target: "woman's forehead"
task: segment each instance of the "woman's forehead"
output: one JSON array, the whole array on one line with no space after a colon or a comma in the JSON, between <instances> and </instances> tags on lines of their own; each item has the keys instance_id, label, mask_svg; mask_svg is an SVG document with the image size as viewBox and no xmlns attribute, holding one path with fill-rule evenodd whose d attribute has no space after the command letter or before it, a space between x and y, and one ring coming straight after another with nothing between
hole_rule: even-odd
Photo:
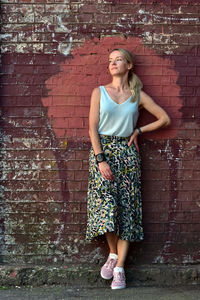
<instances>
[{"instance_id":1,"label":"woman's forehead","mask_svg":"<svg viewBox=\"0 0 200 300\"><path fill-rule=\"evenodd\" d=\"M109 56L110 59L113 58L121 57L124 58L124 56L121 52L116 50L117 51L113 51Z\"/></svg>"}]
</instances>

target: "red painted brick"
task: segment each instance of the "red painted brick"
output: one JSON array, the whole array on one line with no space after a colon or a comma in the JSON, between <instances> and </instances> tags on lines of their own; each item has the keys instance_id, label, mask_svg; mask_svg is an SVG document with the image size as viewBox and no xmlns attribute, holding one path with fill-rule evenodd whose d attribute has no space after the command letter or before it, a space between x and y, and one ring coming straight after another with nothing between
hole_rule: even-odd
<instances>
[{"instance_id":1,"label":"red painted brick","mask_svg":"<svg viewBox=\"0 0 200 300\"><path fill-rule=\"evenodd\" d=\"M71 192L70 193L70 199L74 201L78 201L78 202L80 201L85 203L86 202L87 192L81 191L73 191Z\"/></svg>"},{"instance_id":2,"label":"red painted brick","mask_svg":"<svg viewBox=\"0 0 200 300\"><path fill-rule=\"evenodd\" d=\"M88 171L80 170L79 170L75 172L75 180L86 181L88 181Z\"/></svg>"},{"instance_id":3,"label":"red painted brick","mask_svg":"<svg viewBox=\"0 0 200 300\"><path fill-rule=\"evenodd\" d=\"M182 233L187 232L191 232L189 233L195 232L199 232L200 226L199 224L194 224L195 223L191 224L181 224L180 227L181 227L181 231Z\"/></svg>"},{"instance_id":4,"label":"red painted brick","mask_svg":"<svg viewBox=\"0 0 200 300\"><path fill-rule=\"evenodd\" d=\"M76 160L88 160L88 156L89 156L88 150L83 150L85 151L81 150L77 150L76 153Z\"/></svg>"},{"instance_id":5,"label":"red painted brick","mask_svg":"<svg viewBox=\"0 0 200 300\"><path fill-rule=\"evenodd\" d=\"M59 118L52 118L52 122L54 123L55 122L54 128L68 128L69 126L69 119L67 118L61 118L57 117ZM56 123L55 121L56 119Z\"/></svg>"},{"instance_id":6,"label":"red painted brick","mask_svg":"<svg viewBox=\"0 0 200 300\"><path fill-rule=\"evenodd\" d=\"M162 86L156 85L149 86L147 85L144 90L147 94L151 95L152 99L153 98L157 96L158 97L163 95L163 90Z\"/></svg>"},{"instance_id":7,"label":"red painted brick","mask_svg":"<svg viewBox=\"0 0 200 300\"><path fill-rule=\"evenodd\" d=\"M79 107L75 107L75 114L74 112L75 116L80 117L88 117L89 115L89 107L85 107L77 106Z\"/></svg>"},{"instance_id":8,"label":"red painted brick","mask_svg":"<svg viewBox=\"0 0 200 300\"><path fill-rule=\"evenodd\" d=\"M199 225L200 216L200 212L198 211L194 212L192 212L192 220L194 223L198 223Z\"/></svg>"},{"instance_id":9,"label":"red painted brick","mask_svg":"<svg viewBox=\"0 0 200 300\"><path fill-rule=\"evenodd\" d=\"M154 232L152 233L160 232L164 232L164 224L154 224L148 223L150 224L145 224L144 228L145 230L145 232Z\"/></svg>"},{"instance_id":10,"label":"red painted brick","mask_svg":"<svg viewBox=\"0 0 200 300\"><path fill-rule=\"evenodd\" d=\"M186 36L181 36L175 35L170 37L171 44L187 45L189 44L189 40L188 42L189 38Z\"/></svg>"},{"instance_id":11,"label":"red painted brick","mask_svg":"<svg viewBox=\"0 0 200 300\"><path fill-rule=\"evenodd\" d=\"M80 203L71 203L71 201L68 205L68 207L69 211L74 213L79 212L80 212Z\"/></svg>"},{"instance_id":12,"label":"red painted brick","mask_svg":"<svg viewBox=\"0 0 200 300\"><path fill-rule=\"evenodd\" d=\"M179 223L192 223L193 217L193 216L191 212L180 212L176 213L176 222Z\"/></svg>"},{"instance_id":13,"label":"red painted brick","mask_svg":"<svg viewBox=\"0 0 200 300\"><path fill-rule=\"evenodd\" d=\"M63 107L57 106L59 107L50 107L48 111L49 115L53 116L54 118L61 117L70 117L74 116L75 111L75 107L73 106L67 106Z\"/></svg>"},{"instance_id":14,"label":"red painted brick","mask_svg":"<svg viewBox=\"0 0 200 300\"><path fill-rule=\"evenodd\" d=\"M82 169L84 170L88 170L89 168L89 164L87 160L83 160L82 165Z\"/></svg>"},{"instance_id":15,"label":"red painted brick","mask_svg":"<svg viewBox=\"0 0 200 300\"><path fill-rule=\"evenodd\" d=\"M70 118L68 119L69 125L66 127L71 128L75 128L73 127L78 128L82 128L83 126L83 119L81 118Z\"/></svg>"},{"instance_id":16,"label":"red painted brick","mask_svg":"<svg viewBox=\"0 0 200 300\"><path fill-rule=\"evenodd\" d=\"M164 86L163 89L163 93L164 95L173 96L179 96L180 92L180 87L170 86Z\"/></svg>"},{"instance_id":17,"label":"red painted brick","mask_svg":"<svg viewBox=\"0 0 200 300\"><path fill-rule=\"evenodd\" d=\"M180 91L180 95L187 96L194 95L194 90L195 92L194 88L190 87L182 87Z\"/></svg>"},{"instance_id":18,"label":"red painted brick","mask_svg":"<svg viewBox=\"0 0 200 300\"><path fill-rule=\"evenodd\" d=\"M152 66L151 68L147 68L143 66L142 65L139 69L138 67L138 75L162 75L162 67L160 66Z\"/></svg>"},{"instance_id":19,"label":"red painted brick","mask_svg":"<svg viewBox=\"0 0 200 300\"><path fill-rule=\"evenodd\" d=\"M177 76L170 75L172 76L170 76L171 84L176 84L177 83L180 87L181 85L185 86L186 84L186 78L188 77L184 76L179 76L178 81L177 80Z\"/></svg>"},{"instance_id":20,"label":"red painted brick","mask_svg":"<svg viewBox=\"0 0 200 300\"><path fill-rule=\"evenodd\" d=\"M77 222L79 224L85 224L86 223L86 219L87 217L85 213L80 213L78 214L74 214L73 217L74 222Z\"/></svg>"},{"instance_id":21,"label":"red painted brick","mask_svg":"<svg viewBox=\"0 0 200 300\"><path fill-rule=\"evenodd\" d=\"M200 84L200 77L194 76L188 76L187 79L187 86L199 86Z\"/></svg>"},{"instance_id":22,"label":"red painted brick","mask_svg":"<svg viewBox=\"0 0 200 300\"><path fill-rule=\"evenodd\" d=\"M186 202L182 202L181 205L182 211L185 211L196 212L199 207L199 202L197 201L192 201L194 202L190 201L192 202L184 201Z\"/></svg>"},{"instance_id":23,"label":"red painted brick","mask_svg":"<svg viewBox=\"0 0 200 300\"><path fill-rule=\"evenodd\" d=\"M195 45L199 45L200 41L200 36L198 35L192 35L190 36L189 37L189 43L190 45L194 45L195 43Z\"/></svg>"},{"instance_id":24,"label":"red painted brick","mask_svg":"<svg viewBox=\"0 0 200 300\"><path fill-rule=\"evenodd\" d=\"M85 138L89 138L89 136L88 129L76 129L76 136L82 138L80 137Z\"/></svg>"},{"instance_id":25,"label":"red painted brick","mask_svg":"<svg viewBox=\"0 0 200 300\"><path fill-rule=\"evenodd\" d=\"M161 85L169 85L170 83L170 76L144 76L142 77L142 81L144 85L144 86L151 85L149 86L156 85L154 86Z\"/></svg>"},{"instance_id":26,"label":"red painted brick","mask_svg":"<svg viewBox=\"0 0 200 300\"><path fill-rule=\"evenodd\" d=\"M66 163L67 169L72 170L78 170L82 169L82 162L79 160L80 161L76 160L72 161L74 160L70 161L67 161Z\"/></svg>"},{"instance_id":27,"label":"red painted brick","mask_svg":"<svg viewBox=\"0 0 200 300\"><path fill-rule=\"evenodd\" d=\"M84 180L86 181L81 181L81 191L83 191L87 192L88 188L88 180Z\"/></svg>"},{"instance_id":28,"label":"red painted brick","mask_svg":"<svg viewBox=\"0 0 200 300\"><path fill-rule=\"evenodd\" d=\"M3 114L7 115L5 116L16 117L29 117L27 116L36 117L40 117L41 115L41 108L39 107L21 107L5 107L3 111Z\"/></svg>"},{"instance_id":29,"label":"red painted brick","mask_svg":"<svg viewBox=\"0 0 200 300\"><path fill-rule=\"evenodd\" d=\"M197 56L193 57L188 56L188 65L191 66L200 66L200 57Z\"/></svg>"},{"instance_id":30,"label":"red painted brick","mask_svg":"<svg viewBox=\"0 0 200 300\"><path fill-rule=\"evenodd\" d=\"M179 33L183 31L180 31L183 26L181 25L176 25L172 24L174 25L163 26L163 33L166 34ZM188 25L184 25L184 29L184 33L187 34L192 32L194 33L198 33L199 29L198 27L200 26L189 25L188 23Z\"/></svg>"},{"instance_id":31,"label":"red painted brick","mask_svg":"<svg viewBox=\"0 0 200 300\"><path fill-rule=\"evenodd\" d=\"M98 12L100 8L98 6L91 3L92 4L85 4L81 7L79 11L81 11L79 12L83 14L86 13L94 13ZM104 12L108 12L109 11L109 7L105 5L101 8Z\"/></svg>"}]
</instances>

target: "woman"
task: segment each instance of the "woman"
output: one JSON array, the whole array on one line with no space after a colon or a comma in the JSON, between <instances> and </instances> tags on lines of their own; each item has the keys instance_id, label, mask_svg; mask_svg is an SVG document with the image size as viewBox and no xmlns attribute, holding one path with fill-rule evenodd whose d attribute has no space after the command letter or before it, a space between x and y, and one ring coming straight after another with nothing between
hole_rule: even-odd
<instances>
[{"instance_id":1,"label":"woman","mask_svg":"<svg viewBox=\"0 0 200 300\"><path fill-rule=\"evenodd\" d=\"M110 252L107 260L101 269L101 276L105 279L113 279L111 286L112 289L120 289L126 287L124 265L130 242L139 241L143 240L142 215L140 174L141 176L139 150L137 140L138 135L147 132L152 131L170 124L170 119L166 112L151 99L142 89L142 84L140 80L134 73L134 64L132 54L124 49L121 48L112 50L109 56L109 71L112 77L112 82L106 85L94 89L91 96L91 102L89 118L89 133L92 145L90 156L88 195L88 221L86 239L90 240L99 235L105 234ZM138 112L140 108L144 108L156 117L157 120L140 128L136 128L139 113Z\"/></svg>"}]
</instances>

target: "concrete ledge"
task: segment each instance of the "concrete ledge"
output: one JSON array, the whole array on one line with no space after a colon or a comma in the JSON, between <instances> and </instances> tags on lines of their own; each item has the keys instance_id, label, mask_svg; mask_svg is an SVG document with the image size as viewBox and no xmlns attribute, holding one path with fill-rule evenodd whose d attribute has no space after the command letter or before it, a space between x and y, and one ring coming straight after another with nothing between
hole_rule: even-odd
<instances>
[{"instance_id":1,"label":"concrete ledge","mask_svg":"<svg viewBox=\"0 0 200 300\"><path fill-rule=\"evenodd\" d=\"M25 286L29 285L34 286L58 284L62 284L76 286L84 286L101 287L109 285L111 281L105 281L100 276L100 267L88 265L50 266L11 266L5 265L0 267L0 286ZM196 285L200 284L200 265L189 265L185 266L169 265L139 265L126 268L127 286L167 286L190 285Z\"/></svg>"}]
</instances>

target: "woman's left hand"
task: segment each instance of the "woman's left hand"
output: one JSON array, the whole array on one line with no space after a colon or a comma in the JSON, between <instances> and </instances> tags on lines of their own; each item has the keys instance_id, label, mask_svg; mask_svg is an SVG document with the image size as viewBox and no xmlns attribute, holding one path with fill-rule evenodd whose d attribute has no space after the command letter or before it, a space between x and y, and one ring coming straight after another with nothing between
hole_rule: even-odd
<instances>
[{"instance_id":1,"label":"woman's left hand","mask_svg":"<svg viewBox=\"0 0 200 300\"><path fill-rule=\"evenodd\" d=\"M138 144L137 139L139 133L138 130L135 130L131 136L130 135L130 139L128 143L129 148L133 142L134 143L138 152L139 152L139 148Z\"/></svg>"}]
</instances>

